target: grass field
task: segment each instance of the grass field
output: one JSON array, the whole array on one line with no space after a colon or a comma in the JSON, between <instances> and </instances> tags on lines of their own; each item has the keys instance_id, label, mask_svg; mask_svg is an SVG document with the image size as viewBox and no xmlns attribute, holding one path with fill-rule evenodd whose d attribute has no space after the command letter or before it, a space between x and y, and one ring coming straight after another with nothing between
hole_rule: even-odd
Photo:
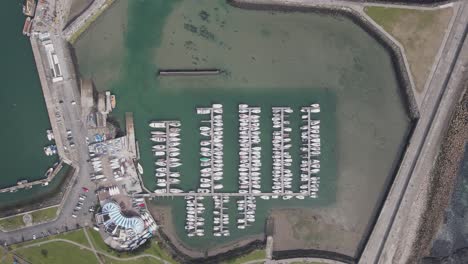
<instances>
[{"instance_id":1,"label":"grass field","mask_svg":"<svg viewBox=\"0 0 468 264\"><path fill-rule=\"evenodd\" d=\"M33 221L33 223L38 223L51 220L55 218L57 215L57 213L58 207L51 207L53 208L49 208L42 210L36 211L32 213L31 214Z\"/></svg>"},{"instance_id":2,"label":"grass field","mask_svg":"<svg viewBox=\"0 0 468 264\"><path fill-rule=\"evenodd\" d=\"M164 263L153 258L145 257L140 258L133 260L128 261L122 260L123 261L114 260L105 256L100 255L100 257L103 263L106 264L159 264Z\"/></svg>"},{"instance_id":3,"label":"grass field","mask_svg":"<svg viewBox=\"0 0 468 264\"><path fill-rule=\"evenodd\" d=\"M10 217L0 220L0 228L4 230L9 231L24 227L25 225L23 221L23 215L24 214ZM33 224L54 219L56 215L58 208L56 207L51 207L53 208L49 208L41 210L36 211L32 213L31 213Z\"/></svg>"},{"instance_id":4,"label":"grass field","mask_svg":"<svg viewBox=\"0 0 468 264\"><path fill-rule=\"evenodd\" d=\"M7 218L0 220L0 228L7 231L14 230L25 226L24 222L23 221L23 216L21 215L17 216L15 216Z\"/></svg>"},{"instance_id":5,"label":"grass field","mask_svg":"<svg viewBox=\"0 0 468 264\"><path fill-rule=\"evenodd\" d=\"M16 253L18 254L28 261L35 264L83 264L83 263L90 264L98 263L98 262L95 256L92 252L67 243L61 242L51 242L37 247L23 248L18 249Z\"/></svg>"},{"instance_id":6,"label":"grass field","mask_svg":"<svg viewBox=\"0 0 468 264\"><path fill-rule=\"evenodd\" d=\"M259 260L259 263L264 263L261 260L265 259L266 255L264 250L256 250L246 255L230 260L221 263L226 264L241 264L247 262L253 261L255 260Z\"/></svg>"},{"instance_id":7,"label":"grass field","mask_svg":"<svg viewBox=\"0 0 468 264\"><path fill-rule=\"evenodd\" d=\"M452 8L447 8L435 10L421 10L394 8L378 7L366 7L365 12L378 24L386 31L398 40L404 47L417 92L422 92L427 78L428 78L432 65L442 42L451 17L453 12Z\"/></svg>"},{"instance_id":8,"label":"grass field","mask_svg":"<svg viewBox=\"0 0 468 264\"><path fill-rule=\"evenodd\" d=\"M67 232L68 233L63 233L58 235L48 236L48 237L30 241L18 244L11 245L10 247L13 249L17 249L23 247L27 245L34 244L40 242L58 238L63 239L70 240L75 242L86 246L90 246L84 234L82 229L79 229L79 230Z\"/></svg>"}]
</instances>

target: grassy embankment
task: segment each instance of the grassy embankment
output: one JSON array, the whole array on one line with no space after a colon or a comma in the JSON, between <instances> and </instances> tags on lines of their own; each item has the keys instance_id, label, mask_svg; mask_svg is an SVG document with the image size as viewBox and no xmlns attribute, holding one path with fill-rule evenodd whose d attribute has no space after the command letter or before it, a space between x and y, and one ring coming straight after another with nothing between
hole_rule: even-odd
<instances>
[{"instance_id":1,"label":"grassy embankment","mask_svg":"<svg viewBox=\"0 0 468 264\"><path fill-rule=\"evenodd\" d=\"M263 261L266 257L266 255L265 250L255 250L248 254L237 258L222 262L222 264L240 264L252 261L258 260L258 263L263 263Z\"/></svg>"},{"instance_id":2,"label":"grassy embankment","mask_svg":"<svg viewBox=\"0 0 468 264\"><path fill-rule=\"evenodd\" d=\"M27 248L19 249L15 252L23 258L31 263L38 264L60 264L64 263L71 264L81 264L85 263L89 264L98 263L97 259L93 252L68 243L62 242L51 242L35 247L31 247Z\"/></svg>"},{"instance_id":3,"label":"grassy embankment","mask_svg":"<svg viewBox=\"0 0 468 264\"><path fill-rule=\"evenodd\" d=\"M35 224L46 221L53 220L56 216L58 208L59 207L52 207L45 209L36 211L32 213L31 213L33 224ZM23 221L23 214L6 218L0 220L0 229L7 231L9 231L24 227L25 227L25 225Z\"/></svg>"},{"instance_id":4,"label":"grassy embankment","mask_svg":"<svg viewBox=\"0 0 468 264\"><path fill-rule=\"evenodd\" d=\"M106 4L107 6L106 8L102 8L97 12L91 16L85 24L70 37L69 42L72 44L74 44L81 34L86 31L93 22L106 10L110 7L115 0L106 0Z\"/></svg>"},{"instance_id":5,"label":"grassy embankment","mask_svg":"<svg viewBox=\"0 0 468 264\"><path fill-rule=\"evenodd\" d=\"M410 69L415 85L416 90L419 94L423 91L426 80L429 76L434 60L442 43L448 25L453 12L452 8L448 8L433 10L423 10L395 8L377 7L366 7L364 11L379 25L401 43L405 50Z\"/></svg>"}]
</instances>

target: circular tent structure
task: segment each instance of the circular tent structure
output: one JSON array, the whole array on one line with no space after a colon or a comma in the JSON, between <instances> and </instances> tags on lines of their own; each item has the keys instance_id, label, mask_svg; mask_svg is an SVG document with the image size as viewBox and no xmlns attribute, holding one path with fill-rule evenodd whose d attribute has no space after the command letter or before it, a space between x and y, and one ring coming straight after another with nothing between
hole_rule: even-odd
<instances>
[{"instance_id":1,"label":"circular tent structure","mask_svg":"<svg viewBox=\"0 0 468 264\"><path fill-rule=\"evenodd\" d=\"M123 229L129 229L133 230L137 234L143 232L145 227L144 222L141 218L136 216L128 217L122 214L120 206L114 202L109 202L104 204L102 208L102 214L107 214L110 219L105 222L105 226L114 225Z\"/></svg>"}]
</instances>

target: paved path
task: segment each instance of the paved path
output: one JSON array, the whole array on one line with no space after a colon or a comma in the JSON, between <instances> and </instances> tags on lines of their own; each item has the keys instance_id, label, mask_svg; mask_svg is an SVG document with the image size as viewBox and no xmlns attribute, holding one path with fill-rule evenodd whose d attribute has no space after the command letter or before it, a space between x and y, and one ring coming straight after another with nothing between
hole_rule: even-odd
<instances>
[{"instance_id":1,"label":"paved path","mask_svg":"<svg viewBox=\"0 0 468 264\"><path fill-rule=\"evenodd\" d=\"M86 237L89 244L90 244L97 259L100 264L103 264L96 251L94 244L91 240L87 231L85 227L83 230L83 231Z\"/></svg>"}]
</instances>

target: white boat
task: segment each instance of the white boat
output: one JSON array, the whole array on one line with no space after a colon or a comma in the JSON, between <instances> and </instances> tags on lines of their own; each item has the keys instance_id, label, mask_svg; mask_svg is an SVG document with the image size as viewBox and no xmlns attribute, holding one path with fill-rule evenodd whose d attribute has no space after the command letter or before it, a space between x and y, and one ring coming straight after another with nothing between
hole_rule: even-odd
<instances>
[{"instance_id":1,"label":"white boat","mask_svg":"<svg viewBox=\"0 0 468 264\"><path fill-rule=\"evenodd\" d=\"M156 156L163 156L166 154L164 153L166 152L158 151L153 154Z\"/></svg>"},{"instance_id":2,"label":"white boat","mask_svg":"<svg viewBox=\"0 0 468 264\"><path fill-rule=\"evenodd\" d=\"M181 163L171 163L170 166L171 168L175 168L180 166L183 164Z\"/></svg>"},{"instance_id":3,"label":"white boat","mask_svg":"<svg viewBox=\"0 0 468 264\"><path fill-rule=\"evenodd\" d=\"M154 145L152 148L155 150L165 150L166 148L166 146L164 145Z\"/></svg>"},{"instance_id":4,"label":"white boat","mask_svg":"<svg viewBox=\"0 0 468 264\"><path fill-rule=\"evenodd\" d=\"M209 127L202 126L201 128L200 126L200 131L209 131L212 129Z\"/></svg>"},{"instance_id":5,"label":"white boat","mask_svg":"<svg viewBox=\"0 0 468 264\"><path fill-rule=\"evenodd\" d=\"M209 183L201 183L200 186L202 188L210 188L211 186L211 184Z\"/></svg>"},{"instance_id":6,"label":"white boat","mask_svg":"<svg viewBox=\"0 0 468 264\"><path fill-rule=\"evenodd\" d=\"M160 187L166 187L167 185L167 183L165 182L161 182L157 183L157 186Z\"/></svg>"},{"instance_id":7,"label":"white boat","mask_svg":"<svg viewBox=\"0 0 468 264\"><path fill-rule=\"evenodd\" d=\"M156 193L166 193L166 189L157 189L153 192Z\"/></svg>"},{"instance_id":8,"label":"white boat","mask_svg":"<svg viewBox=\"0 0 468 264\"><path fill-rule=\"evenodd\" d=\"M166 138L158 137L153 137L150 139L154 142L166 142Z\"/></svg>"},{"instance_id":9,"label":"white boat","mask_svg":"<svg viewBox=\"0 0 468 264\"><path fill-rule=\"evenodd\" d=\"M144 171L143 172L143 168L140 163L137 163L137 167L138 171L140 174L141 175L142 175Z\"/></svg>"},{"instance_id":10,"label":"white boat","mask_svg":"<svg viewBox=\"0 0 468 264\"><path fill-rule=\"evenodd\" d=\"M151 134L154 135L164 135L167 134L163 131L151 131Z\"/></svg>"},{"instance_id":11,"label":"white boat","mask_svg":"<svg viewBox=\"0 0 468 264\"><path fill-rule=\"evenodd\" d=\"M171 192L169 193L182 193L183 191L179 189L173 188L172 187L169 191Z\"/></svg>"},{"instance_id":12,"label":"white boat","mask_svg":"<svg viewBox=\"0 0 468 264\"><path fill-rule=\"evenodd\" d=\"M169 126L174 127L180 127L181 125L181 123L179 122L173 122L169 123Z\"/></svg>"},{"instance_id":13,"label":"white boat","mask_svg":"<svg viewBox=\"0 0 468 264\"><path fill-rule=\"evenodd\" d=\"M150 127L155 128L165 128L165 123L163 122L151 122L149 125Z\"/></svg>"}]
</instances>

